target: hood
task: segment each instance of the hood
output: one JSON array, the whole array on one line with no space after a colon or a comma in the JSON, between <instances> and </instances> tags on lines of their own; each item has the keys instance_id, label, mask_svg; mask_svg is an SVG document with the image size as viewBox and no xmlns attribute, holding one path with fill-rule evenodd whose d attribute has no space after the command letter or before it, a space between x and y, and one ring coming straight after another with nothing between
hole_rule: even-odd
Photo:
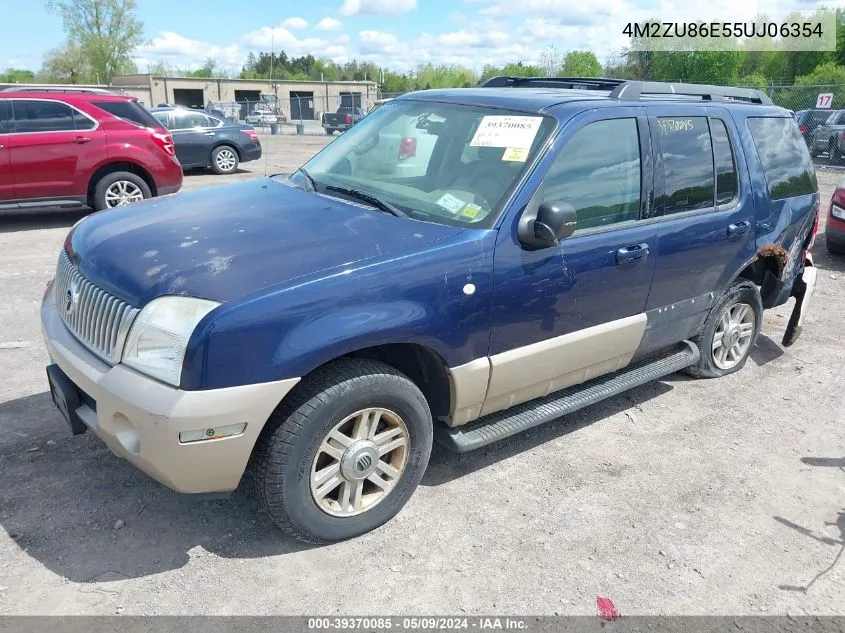
<instances>
[{"instance_id":1,"label":"hood","mask_svg":"<svg viewBox=\"0 0 845 633\"><path fill-rule=\"evenodd\" d=\"M296 189L269 178L168 196L94 214L75 227L66 246L85 277L105 290L138 307L161 295L180 294L228 302L269 286L281 284L301 276L411 249L454 234L462 229L391 216L371 208Z\"/></svg>"}]
</instances>

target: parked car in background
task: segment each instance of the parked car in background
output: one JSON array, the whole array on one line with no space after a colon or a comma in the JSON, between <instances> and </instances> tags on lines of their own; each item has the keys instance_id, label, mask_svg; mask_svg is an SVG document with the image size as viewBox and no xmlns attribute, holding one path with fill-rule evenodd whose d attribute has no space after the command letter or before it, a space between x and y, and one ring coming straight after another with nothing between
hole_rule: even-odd
<instances>
[{"instance_id":1,"label":"parked car in background","mask_svg":"<svg viewBox=\"0 0 845 633\"><path fill-rule=\"evenodd\" d=\"M841 162L845 153L845 117L845 110L835 110L830 112L824 122L818 125L812 132L812 141L809 146L811 155L815 156L822 153L827 153L831 162L836 163Z\"/></svg>"},{"instance_id":2,"label":"parked car in background","mask_svg":"<svg viewBox=\"0 0 845 633\"><path fill-rule=\"evenodd\" d=\"M117 454L177 491L196 493L234 491L247 469L266 514L286 533L311 543L348 539L381 525L397 514L423 478L434 439L460 452L482 447L676 371L711 379L742 370L761 331L764 310L797 298L782 343L795 342L816 280L810 252L818 225L819 197L813 164L794 120L755 89L595 79L594 91L555 89L555 79L498 78L486 89L429 90L401 96L366 118L292 174L187 193L178 199L90 216L72 229L58 255L56 282L45 292L40 316L51 363L47 371L52 396L75 434L92 430ZM415 154L427 167L423 176L372 175L368 160L385 160L376 139L398 121L397 134L423 128L434 140Z\"/></svg>"},{"instance_id":3,"label":"parked car in background","mask_svg":"<svg viewBox=\"0 0 845 633\"><path fill-rule=\"evenodd\" d=\"M806 143L810 146L812 142L815 130L827 120L831 115L833 111L826 109L808 109L795 112L793 116Z\"/></svg>"},{"instance_id":4,"label":"parked car in background","mask_svg":"<svg viewBox=\"0 0 845 633\"><path fill-rule=\"evenodd\" d=\"M336 113L324 113L322 116L322 126L328 135L332 135L336 132L343 132L352 127L366 115L361 107L345 106L340 106Z\"/></svg>"},{"instance_id":5,"label":"parked car in background","mask_svg":"<svg viewBox=\"0 0 845 633\"><path fill-rule=\"evenodd\" d=\"M254 111L245 117L245 121L247 124L261 126L268 126L278 122L278 116L270 112L262 111Z\"/></svg>"},{"instance_id":6,"label":"parked car in background","mask_svg":"<svg viewBox=\"0 0 845 633\"><path fill-rule=\"evenodd\" d=\"M827 251L832 254L841 255L845 255L845 179L838 185L832 196L828 211L825 227L825 241Z\"/></svg>"},{"instance_id":7,"label":"parked car in background","mask_svg":"<svg viewBox=\"0 0 845 633\"><path fill-rule=\"evenodd\" d=\"M98 210L121 206L155 196L178 191L182 183L182 169L175 155L172 136L134 99L97 90L61 91L41 91L0 91L0 209L55 206L66 207L90 206Z\"/></svg>"},{"instance_id":8,"label":"parked car in background","mask_svg":"<svg viewBox=\"0 0 845 633\"><path fill-rule=\"evenodd\" d=\"M153 108L152 115L172 133L176 154L184 169L189 169L210 167L218 174L230 174L236 171L240 163L259 159L263 153L259 138L253 127L230 120L215 117L205 111L181 107Z\"/></svg>"}]
</instances>

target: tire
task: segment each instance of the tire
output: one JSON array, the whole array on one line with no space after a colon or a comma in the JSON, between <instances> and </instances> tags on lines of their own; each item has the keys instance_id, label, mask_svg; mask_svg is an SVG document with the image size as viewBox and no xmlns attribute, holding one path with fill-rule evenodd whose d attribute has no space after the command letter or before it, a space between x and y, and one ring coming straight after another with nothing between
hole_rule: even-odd
<instances>
[{"instance_id":1,"label":"tire","mask_svg":"<svg viewBox=\"0 0 845 633\"><path fill-rule=\"evenodd\" d=\"M106 174L95 184L93 199L93 206L98 211L117 207L151 198L152 194L148 184L138 175L130 172L120 171Z\"/></svg>"},{"instance_id":2,"label":"tire","mask_svg":"<svg viewBox=\"0 0 845 633\"><path fill-rule=\"evenodd\" d=\"M341 359L318 370L297 387L291 398L283 402L270 417L256 445L250 465L257 496L272 520L283 532L301 541L320 544L348 539L372 530L388 521L400 511L421 480L430 456L433 434L431 413L423 394L407 377L390 366L371 360ZM332 456L324 450L330 433L334 439L337 431L348 441L360 427L356 413L369 408L382 409L374 438L382 436L381 447L388 447L401 437L406 443L382 456L376 453L379 440L354 439L345 449L333 439ZM361 468L375 468L372 474L391 479L391 487L384 493ZM384 459L389 459L396 472L389 476L387 471L381 470ZM318 477L316 473L335 472L330 478ZM353 506L359 481L358 503ZM343 496L348 487L349 503ZM325 496L318 501L321 488Z\"/></svg>"},{"instance_id":3,"label":"tire","mask_svg":"<svg viewBox=\"0 0 845 633\"><path fill-rule=\"evenodd\" d=\"M700 333L693 341L699 348L700 358L697 364L686 369L686 373L699 378L715 378L739 371L745 364L753 349L760 332L763 310L760 293L756 285L746 280L738 280L728 290L711 311ZM737 344L741 347L726 345L725 337L717 334L726 330L723 318L726 314L739 315L741 304L750 309L742 323L738 334L731 333L736 327L727 328L725 335L739 337ZM721 354L730 354L730 352L720 352L719 349L734 350L733 357L720 358ZM751 325L750 338L746 338L743 332L746 325ZM717 349L713 349L718 337L719 342Z\"/></svg>"},{"instance_id":4,"label":"tire","mask_svg":"<svg viewBox=\"0 0 845 633\"><path fill-rule=\"evenodd\" d=\"M217 147L212 151L210 163L213 171L219 175L225 175L233 173L237 170L239 163L238 153L234 148L228 145L222 145Z\"/></svg>"},{"instance_id":5,"label":"tire","mask_svg":"<svg viewBox=\"0 0 845 633\"><path fill-rule=\"evenodd\" d=\"M829 161L832 164L837 164L841 163L842 159L838 145L834 138L829 141L828 147Z\"/></svg>"},{"instance_id":6,"label":"tire","mask_svg":"<svg viewBox=\"0 0 845 633\"><path fill-rule=\"evenodd\" d=\"M334 134L335 130L330 128L326 128L325 130L327 135L333 136L332 135Z\"/></svg>"},{"instance_id":7,"label":"tire","mask_svg":"<svg viewBox=\"0 0 845 633\"><path fill-rule=\"evenodd\" d=\"M828 253L835 255L845 255L845 245L838 244L833 242L828 238L825 238L825 246Z\"/></svg>"}]
</instances>

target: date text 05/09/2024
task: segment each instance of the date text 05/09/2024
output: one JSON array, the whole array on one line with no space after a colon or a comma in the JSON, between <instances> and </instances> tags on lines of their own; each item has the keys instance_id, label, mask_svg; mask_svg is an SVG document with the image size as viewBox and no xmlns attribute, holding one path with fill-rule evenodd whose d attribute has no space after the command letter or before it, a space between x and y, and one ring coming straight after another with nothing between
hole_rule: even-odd
<instances>
[{"instance_id":1,"label":"date text 05/09/2024","mask_svg":"<svg viewBox=\"0 0 845 633\"><path fill-rule=\"evenodd\" d=\"M803 38L822 37L824 33L821 22L699 22L655 22L633 23L628 22L622 30L622 34L632 38L763 38Z\"/></svg>"},{"instance_id":2,"label":"date text 05/09/2024","mask_svg":"<svg viewBox=\"0 0 845 633\"><path fill-rule=\"evenodd\" d=\"M499 630L522 631L528 629L526 619L515 617L485 617L481 616L471 617L444 617L422 616L420 617L316 617L307 619L307 629L317 631L340 630L404 630L408 631L417 630Z\"/></svg>"}]
</instances>

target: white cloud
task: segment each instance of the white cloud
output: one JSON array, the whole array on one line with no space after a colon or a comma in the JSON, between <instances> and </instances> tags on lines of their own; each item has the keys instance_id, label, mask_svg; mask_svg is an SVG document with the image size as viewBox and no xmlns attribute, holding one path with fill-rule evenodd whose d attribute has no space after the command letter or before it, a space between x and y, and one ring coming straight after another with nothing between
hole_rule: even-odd
<instances>
[{"instance_id":1,"label":"white cloud","mask_svg":"<svg viewBox=\"0 0 845 633\"><path fill-rule=\"evenodd\" d=\"M137 48L135 52L135 60L142 70L147 66L159 61L182 68L193 69L201 67L209 58L215 60L220 67L228 70L239 69L243 62L245 55L237 44L232 44L225 46L214 45L207 42L190 39L171 31L162 31L152 41Z\"/></svg>"},{"instance_id":2,"label":"white cloud","mask_svg":"<svg viewBox=\"0 0 845 633\"><path fill-rule=\"evenodd\" d=\"M329 17L327 17L322 19L316 24L315 28L318 30L331 31L339 30L342 28L342 24L339 20Z\"/></svg>"},{"instance_id":3,"label":"white cloud","mask_svg":"<svg viewBox=\"0 0 845 633\"><path fill-rule=\"evenodd\" d=\"M308 22L300 17L292 17L283 21L282 25L290 29L304 29L308 27Z\"/></svg>"},{"instance_id":4,"label":"white cloud","mask_svg":"<svg viewBox=\"0 0 845 633\"><path fill-rule=\"evenodd\" d=\"M417 0L343 0L343 4L339 11L343 15L369 14L390 15L399 15L413 11L417 6Z\"/></svg>"}]
</instances>

